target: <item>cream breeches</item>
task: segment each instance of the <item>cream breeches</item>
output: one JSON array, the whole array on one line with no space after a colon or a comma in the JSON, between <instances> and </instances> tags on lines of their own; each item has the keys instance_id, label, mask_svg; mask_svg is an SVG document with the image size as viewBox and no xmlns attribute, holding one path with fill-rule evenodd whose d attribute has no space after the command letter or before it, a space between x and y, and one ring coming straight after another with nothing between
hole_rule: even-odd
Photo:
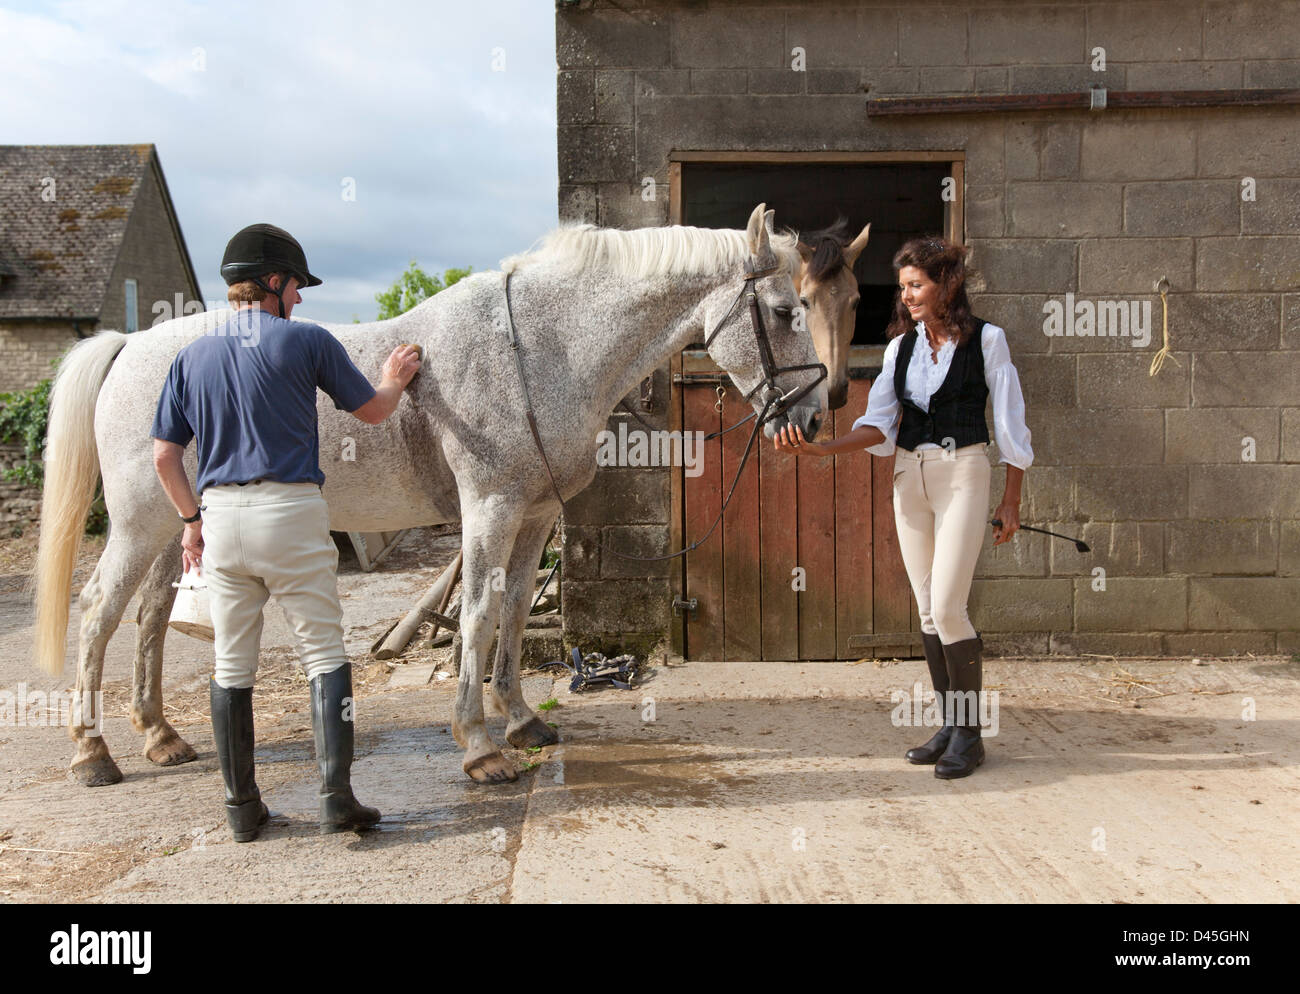
<instances>
[{"instance_id":1,"label":"cream breeches","mask_svg":"<svg viewBox=\"0 0 1300 994\"><path fill-rule=\"evenodd\" d=\"M301 664L308 681L347 663L336 577L338 551L330 535L328 507L317 484L265 481L242 486L231 484L204 489L202 576L207 584L215 637L215 681L223 688L249 688L254 684L263 624L263 608L269 597L275 596L294 635Z\"/></svg>"},{"instance_id":2,"label":"cream breeches","mask_svg":"<svg viewBox=\"0 0 1300 994\"><path fill-rule=\"evenodd\" d=\"M893 489L895 520L902 558L917 602L922 632L938 634L942 643L949 644L977 637L966 611L970 588L987 527L991 471L984 442L949 451L945 449L896 450Z\"/></svg>"}]
</instances>

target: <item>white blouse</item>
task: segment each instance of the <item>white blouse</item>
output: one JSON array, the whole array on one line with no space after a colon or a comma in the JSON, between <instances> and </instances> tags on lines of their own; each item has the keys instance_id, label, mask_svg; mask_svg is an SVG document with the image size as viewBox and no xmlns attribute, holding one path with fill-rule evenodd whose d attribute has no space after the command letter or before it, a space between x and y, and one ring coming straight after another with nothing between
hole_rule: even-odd
<instances>
[{"instance_id":1,"label":"white blouse","mask_svg":"<svg viewBox=\"0 0 1300 994\"><path fill-rule=\"evenodd\" d=\"M1011 361L1004 329L986 322L981 339L986 383L992 397L994 416L994 437L1001 455L1000 461L1025 470L1032 464L1031 434L1025 422L1025 408L1017 372ZM894 454L902 405L895 391L894 376L898 351L904 336L900 335L889 342L884 355L881 372L870 389L867 412L852 424L854 429L864 425L875 427L885 435L885 441L866 450L882 457ZM924 321L917 324L918 340L913 350L905 379L905 397L923 410L929 410L930 398L939 388L948 374L956 345L953 339L946 340L938 351L937 361L931 361L933 351L926 337ZM941 447L934 442L919 444L920 449Z\"/></svg>"}]
</instances>

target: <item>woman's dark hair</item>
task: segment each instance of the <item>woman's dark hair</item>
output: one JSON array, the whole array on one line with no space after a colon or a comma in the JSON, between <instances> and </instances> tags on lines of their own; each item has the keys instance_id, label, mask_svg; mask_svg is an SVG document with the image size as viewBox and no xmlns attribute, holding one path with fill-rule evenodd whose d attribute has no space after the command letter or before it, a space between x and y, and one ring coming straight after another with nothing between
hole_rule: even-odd
<instances>
[{"instance_id":1,"label":"woman's dark hair","mask_svg":"<svg viewBox=\"0 0 1300 994\"><path fill-rule=\"evenodd\" d=\"M919 268L938 285L937 316L944 326L958 335L957 344L964 345L974 332L975 324L965 287L967 272L965 261L967 248L937 236L930 236L908 240L893 257L892 264L896 272L907 266ZM894 313L886 333L891 339L915 329L915 324L901 298L901 291L896 291Z\"/></svg>"}]
</instances>

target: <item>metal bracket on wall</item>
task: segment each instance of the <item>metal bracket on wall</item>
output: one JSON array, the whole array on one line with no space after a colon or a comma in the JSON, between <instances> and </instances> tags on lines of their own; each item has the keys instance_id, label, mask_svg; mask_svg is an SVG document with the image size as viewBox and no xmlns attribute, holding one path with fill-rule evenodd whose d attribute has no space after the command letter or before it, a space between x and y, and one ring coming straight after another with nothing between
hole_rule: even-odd
<instances>
[{"instance_id":1,"label":"metal bracket on wall","mask_svg":"<svg viewBox=\"0 0 1300 994\"><path fill-rule=\"evenodd\" d=\"M681 616L688 612L693 617L698 613L698 598L692 598L685 600L678 596L674 596L672 603L672 611L674 615Z\"/></svg>"},{"instance_id":2,"label":"metal bracket on wall","mask_svg":"<svg viewBox=\"0 0 1300 994\"><path fill-rule=\"evenodd\" d=\"M648 412L653 412L654 406L653 375L643 379L640 385L640 405L642 410Z\"/></svg>"}]
</instances>

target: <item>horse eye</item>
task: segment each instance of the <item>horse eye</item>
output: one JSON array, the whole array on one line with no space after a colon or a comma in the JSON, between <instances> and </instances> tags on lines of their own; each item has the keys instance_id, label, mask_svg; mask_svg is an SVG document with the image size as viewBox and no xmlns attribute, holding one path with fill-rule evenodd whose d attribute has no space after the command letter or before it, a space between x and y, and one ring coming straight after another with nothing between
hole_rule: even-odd
<instances>
[{"instance_id":1,"label":"horse eye","mask_svg":"<svg viewBox=\"0 0 1300 994\"><path fill-rule=\"evenodd\" d=\"M803 308L808 309L810 305L806 297L800 297L800 304Z\"/></svg>"},{"instance_id":2,"label":"horse eye","mask_svg":"<svg viewBox=\"0 0 1300 994\"><path fill-rule=\"evenodd\" d=\"M782 305L774 308L774 313L782 318L789 318L792 316L793 312L792 308Z\"/></svg>"}]
</instances>

